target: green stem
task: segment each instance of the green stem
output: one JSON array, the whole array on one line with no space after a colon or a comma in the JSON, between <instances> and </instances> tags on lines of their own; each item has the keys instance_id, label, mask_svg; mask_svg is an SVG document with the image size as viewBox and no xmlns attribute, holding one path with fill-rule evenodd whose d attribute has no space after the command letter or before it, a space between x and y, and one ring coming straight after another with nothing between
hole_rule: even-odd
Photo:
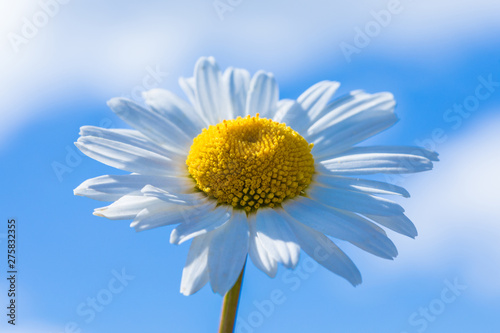
<instances>
[{"instance_id":1,"label":"green stem","mask_svg":"<svg viewBox=\"0 0 500 333\"><path fill-rule=\"evenodd\" d=\"M233 333L234 331L236 320L236 316L238 308L240 294L245 266L244 266L242 270L238 279L231 289L228 291L224 297L221 314L219 330L219 333Z\"/></svg>"}]
</instances>

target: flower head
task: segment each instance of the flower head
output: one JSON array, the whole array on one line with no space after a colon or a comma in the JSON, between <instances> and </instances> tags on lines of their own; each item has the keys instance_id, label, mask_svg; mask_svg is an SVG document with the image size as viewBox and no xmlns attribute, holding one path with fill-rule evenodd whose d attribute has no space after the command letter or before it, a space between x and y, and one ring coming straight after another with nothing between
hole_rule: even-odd
<instances>
[{"instance_id":1,"label":"flower head","mask_svg":"<svg viewBox=\"0 0 500 333\"><path fill-rule=\"evenodd\" d=\"M107 129L83 126L76 146L86 155L108 165L132 173L118 176L107 175L87 180L75 189L75 194L114 203L95 210L94 214L112 219L133 219L131 226L140 231L167 225L178 225L171 233L171 243L178 244L192 239L181 283L181 292L187 295L194 293L209 282L216 293L225 294L237 280L248 255L256 266L271 277L276 275L278 262L291 269L297 265L301 249L323 266L346 279L353 285L361 284L361 275L352 261L335 245L334 240L345 240L366 251L382 258L393 259L398 252L380 225L410 237L415 237L418 233L400 205L380 196L385 195L410 196L403 188L383 182L351 177L381 173L408 173L430 170L438 154L422 148L398 146L355 146L360 142L392 126L397 120L393 96L388 93L369 94L362 91L355 91L332 101L339 84L331 81L319 82L308 89L296 100L279 100L277 84L272 74L259 71L252 78L246 70L229 68L222 74L213 58L200 58L196 65L193 78L179 80L189 102L166 90L156 89L144 93L146 108L124 98L115 98L108 103L112 110L134 129Z\"/></svg>"}]
</instances>

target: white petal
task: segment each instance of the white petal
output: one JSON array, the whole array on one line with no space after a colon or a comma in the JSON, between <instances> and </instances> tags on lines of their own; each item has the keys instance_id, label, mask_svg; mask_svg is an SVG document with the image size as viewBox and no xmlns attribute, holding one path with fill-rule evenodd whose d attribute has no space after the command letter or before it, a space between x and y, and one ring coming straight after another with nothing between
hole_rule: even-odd
<instances>
[{"instance_id":1,"label":"white petal","mask_svg":"<svg viewBox=\"0 0 500 333\"><path fill-rule=\"evenodd\" d=\"M263 71L258 71L253 77L251 81L247 99L246 110L246 115L255 116L258 112L261 118L272 118L276 110L277 104L279 97L279 91L278 86L274 77L271 73L267 73Z\"/></svg>"},{"instance_id":2,"label":"white petal","mask_svg":"<svg viewBox=\"0 0 500 333\"><path fill-rule=\"evenodd\" d=\"M158 187L167 189L175 193L182 193L191 192L195 189L192 181L186 177L164 177L145 175L131 174L129 175L106 175L86 180L74 190L74 194L88 197L95 200L110 201L115 201L123 196L132 194L139 195L141 190L145 185L150 184Z\"/></svg>"},{"instance_id":3,"label":"white petal","mask_svg":"<svg viewBox=\"0 0 500 333\"><path fill-rule=\"evenodd\" d=\"M306 197L302 197L285 200L282 204L282 206L288 214L300 222L318 231L337 238L348 241L360 248L373 254L384 258L391 259L397 255L397 250L392 241L388 238L383 230L374 224L359 216L354 214L328 207Z\"/></svg>"},{"instance_id":4,"label":"white petal","mask_svg":"<svg viewBox=\"0 0 500 333\"><path fill-rule=\"evenodd\" d=\"M334 158L338 156L353 155L368 154L376 154L380 153L389 154L408 155L408 159L413 156L417 156L426 158L432 161L438 161L439 154L433 151L428 150L424 148L411 146L366 146L364 147L354 147L340 154L331 156L328 160ZM317 161L325 159L321 159L315 158Z\"/></svg>"},{"instance_id":5,"label":"white petal","mask_svg":"<svg viewBox=\"0 0 500 333\"><path fill-rule=\"evenodd\" d=\"M208 263L210 280L213 291L223 295L227 293L237 280L244 266L248 250L248 226L245 213L237 210L233 210L233 215L230 221L221 226L208 234L212 234L208 257Z\"/></svg>"},{"instance_id":6,"label":"white petal","mask_svg":"<svg viewBox=\"0 0 500 333\"><path fill-rule=\"evenodd\" d=\"M421 172L431 170L433 166L432 161L425 157L415 155L379 152L381 153L356 153L356 149L351 151L346 151L343 155L317 163L319 173L324 168L330 172L339 175L360 175L380 173L393 174Z\"/></svg>"},{"instance_id":7,"label":"white petal","mask_svg":"<svg viewBox=\"0 0 500 333\"><path fill-rule=\"evenodd\" d=\"M302 250L324 267L336 274L341 276L350 282L354 286L359 285L362 281L361 275L356 266L348 256L342 251L327 237L323 234L289 217L287 220L295 234Z\"/></svg>"},{"instance_id":8,"label":"white petal","mask_svg":"<svg viewBox=\"0 0 500 333\"><path fill-rule=\"evenodd\" d=\"M307 130L310 124L310 120L307 114L303 109L300 104L292 100L285 100L278 101L278 109L273 119L273 120L277 122L284 123L300 134L304 134Z\"/></svg>"},{"instance_id":9,"label":"white petal","mask_svg":"<svg viewBox=\"0 0 500 333\"><path fill-rule=\"evenodd\" d=\"M302 108L306 111L308 115L311 120L316 120L320 113L331 99L337 90L341 83L329 81L321 81L312 86L303 93L297 100L301 104Z\"/></svg>"},{"instance_id":10,"label":"white petal","mask_svg":"<svg viewBox=\"0 0 500 333\"><path fill-rule=\"evenodd\" d=\"M360 92L334 102L325 109L330 111L318 120L307 130L306 139L315 144L314 153L316 157L332 155L342 151L392 126L397 121L397 117L394 113L395 102L392 95L388 93L380 93L371 95Z\"/></svg>"},{"instance_id":11,"label":"white petal","mask_svg":"<svg viewBox=\"0 0 500 333\"><path fill-rule=\"evenodd\" d=\"M187 296L194 294L199 290L209 281L208 264L208 251L211 240L211 234L196 237L192 242L188 254L185 266L183 270L180 291L183 294Z\"/></svg>"},{"instance_id":12,"label":"white petal","mask_svg":"<svg viewBox=\"0 0 500 333\"><path fill-rule=\"evenodd\" d=\"M209 58L202 57L197 61L195 68L195 76L197 108L198 112L207 120L209 124L214 125L221 121L220 112L222 105L223 107L222 90L222 76L218 66L213 57L207 57Z\"/></svg>"},{"instance_id":13,"label":"white petal","mask_svg":"<svg viewBox=\"0 0 500 333\"><path fill-rule=\"evenodd\" d=\"M155 142L161 145L165 145L171 150L182 153L188 148L192 142L192 137L188 135L176 124L170 121L163 115L153 110L144 108L132 101L122 98L114 98L108 101L108 106L121 118L131 126L136 129Z\"/></svg>"},{"instance_id":14,"label":"white petal","mask_svg":"<svg viewBox=\"0 0 500 333\"><path fill-rule=\"evenodd\" d=\"M396 123L398 119L394 113L385 111L375 111L357 114L345 120L326 129L313 137L307 137L308 141L314 143L313 153L316 159L321 160L328 158L342 152L390 127Z\"/></svg>"},{"instance_id":15,"label":"white petal","mask_svg":"<svg viewBox=\"0 0 500 333\"><path fill-rule=\"evenodd\" d=\"M250 214L248 218L249 228L249 255L252 261L256 267L268 275L269 277L274 278L277 272L277 261L272 258L264 247L262 243L257 234L256 227L256 214Z\"/></svg>"},{"instance_id":16,"label":"white petal","mask_svg":"<svg viewBox=\"0 0 500 333\"><path fill-rule=\"evenodd\" d=\"M89 136L85 136L79 138L75 145L86 155L104 164L123 170L148 175L173 176L184 176L186 172L184 168L181 168L180 162L159 154L133 145L125 142L114 141L98 137Z\"/></svg>"},{"instance_id":17,"label":"white petal","mask_svg":"<svg viewBox=\"0 0 500 333\"><path fill-rule=\"evenodd\" d=\"M194 107L170 91L162 89L154 89L143 93L143 95L146 104L152 108L155 112L165 117L171 122L179 127L188 137L193 138L199 134L203 128L208 125L200 118L198 113L194 109Z\"/></svg>"},{"instance_id":18,"label":"white petal","mask_svg":"<svg viewBox=\"0 0 500 333\"><path fill-rule=\"evenodd\" d=\"M225 224L231 217L230 210L232 206L224 205L220 205L211 211L207 212L201 209L198 214L194 214L186 221L182 223L172 231L170 238L170 243L175 244L180 244L192 238L209 232Z\"/></svg>"},{"instance_id":19,"label":"white petal","mask_svg":"<svg viewBox=\"0 0 500 333\"><path fill-rule=\"evenodd\" d=\"M297 105L301 106L294 100L290 99L282 99L277 102L277 109L275 114L273 118L273 121L281 123L286 123L283 120L286 115L289 111L291 109L296 105Z\"/></svg>"},{"instance_id":20,"label":"white petal","mask_svg":"<svg viewBox=\"0 0 500 333\"><path fill-rule=\"evenodd\" d=\"M395 216L378 216L365 214L365 216L376 222L381 225L386 227L394 231L412 238L415 238L418 234L417 230L412 222L403 214Z\"/></svg>"},{"instance_id":21,"label":"white petal","mask_svg":"<svg viewBox=\"0 0 500 333\"><path fill-rule=\"evenodd\" d=\"M168 225L172 225L186 222L191 220L193 214L201 214L201 212L207 214L214 209L215 205L205 204L193 207L184 206L168 203L162 201L163 203L161 207L157 207L147 208L141 211L136 217L130 226L135 228L136 231L142 231Z\"/></svg>"},{"instance_id":22,"label":"white petal","mask_svg":"<svg viewBox=\"0 0 500 333\"><path fill-rule=\"evenodd\" d=\"M80 129L80 136L85 137L96 137L127 144L171 158L182 156L182 157L186 156L185 152L181 154L174 152L168 147L163 147L153 142L137 130L125 129L108 129L91 126L82 126Z\"/></svg>"},{"instance_id":23,"label":"white petal","mask_svg":"<svg viewBox=\"0 0 500 333\"><path fill-rule=\"evenodd\" d=\"M250 74L245 69L229 68L224 73L223 78L225 93L227 97L227 110L226 119L234 119L240 116L245 116L245 109L247 97L247 93L250 85Z\"/></svg>"},{"instance_id":24,"label":"white petal","mask_svg":"<svg viewBox=\"0 0 500 333\"><path fill-rule=\"evenodd\" d=\"M109 219L116 220L132 219L136 217L136 215L144 209L149 208L154 208L163 206L166 203L156 198L146 197L142 196L126 195L121 198L110 205L105 207L95 209L94 215L99 216L105 217Z\"/></svg>"},{"instance_id":25,"label":"white petal","mask_svg":"<svg viewBox=\"0 0 500 333\"><path fill-rule=\"evenodd\" d=\"M195 78L193 77L188 78L180 77L178 82L181 88L190 102L193 107L197 104L196 98L196 94L195 90L196 90Z\"/></svg>"},{"instance_id":26,"label":"white petal","mask_svg":"<svg viewBox=\"0 0 500 333\"><path fill-rule=\"evenodd\" d=\"M260 208L256 213L256 232L264 247L272 258L277 261L283 263L284 267L291 268L295 267L299 260L300 248L297 243L295 236L285 219L272 208Z\"/></svg>"},{"instance_id":27,"label":"white petal","mask_svg":"<svg viewBox=\"0 0 500 333\"><path fill-rule=\"evenodd\" d=\"M405 211L401 206L394 202L384 198L381 198L364 193L351 191L342 189L330 188L321 186L314 184L308 188L307 193L308 197L329 206L349 211L365 214L369 214L387 216L392 216L401 214Z\"/></svg>"},{"instance_id":28,"label":"white petal","mask_svg":"<svg viewBox=\"0 0 500 333\"><path fill-rule=\"evenodd\" d=\"M198 205L205 203L209 200L204 194L196 192L187 194L177 193L172 193L162 189L156 187L151 185L146 185L141 190L142 194L148 197L154 197L159 199L163 201L179 205L189 206Z\"/></svg>"},{"instance_id":29,"label":"white petal","mask_svg":"<svg viewBox=\"0 0 500 333\"><path fill-rule=\"evenodd\" d=\"M354 91L349 95L333 102L325 109L326 113L311 126L308 132L308 134L312 136L332 126L361 113L377 111L382 111L393 112L395 105L394 98L392 94L386 92L373 94L368 94L361 91Z\"/></svg>"},{"instance_id":30,"label":"white petal","mask_svg":"<svg viewBox=\"0 0 500 333\"><path fill-rule=\"evenodd\" d=\"M348 93L336 99L330 103L326 105L316 117L315 122L316 122L322 118L326 115L332 113L334 110L336 116L340 116L342 112L349 110L349 107L343 107L348 104L351 108L354 104L352 103L358 101L362 101L371 95L366 93L362 90L356 90Z\"/></svg>"},{"instance_id":31,"label":"white petal","mask_svg":"<svg viewBox=\"0 0 500 333\"><path fill-rule=\"evenodd\" d=\"M362 192L373 194L389 194L400 195L404 197L408 197L411 195L404 188L391 184L383 182L358 178L342 177L344 176L327 175L318 173L313 176L314 182L316 182L323 186L349 190L351 191Z\"/></svg>"}]
</instances>

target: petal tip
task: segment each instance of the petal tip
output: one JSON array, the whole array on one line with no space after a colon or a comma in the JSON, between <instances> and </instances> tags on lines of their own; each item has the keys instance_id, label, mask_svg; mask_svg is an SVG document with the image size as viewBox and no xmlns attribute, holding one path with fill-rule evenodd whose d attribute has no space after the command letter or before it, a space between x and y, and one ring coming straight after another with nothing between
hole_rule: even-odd
<instances>
[{"instance_id":1,"label":"petal tip","mask_svg":"<svg viewBox=\"0 0 500 333\"><path fill-rule=\"evenodd\" d=\"M171 232L169 241L171 244L178 245L179 243L179 236L176 230L177 229L175 229Z\"/></svg>"},{"instance_id":2,"label":"petal tip","mask_svg":"<svg viewBox=\"0 0 500 333\"><path fill-rule=\"evenodd\" d=\"M113 108L119 105L122 99L123 98L117 97L113 97L115 98L112 98L105 103L111 108Z\"/></svg>"},{"instance_id":3,"label":"petal tip","mask_svg":"<svg viewBox=\"0 0 500 333\"><path fill-rule=\"evenodd\" d=\"M189 296L193 294L194 294L192 290L184 287L182 286L181 285L180 292L181 294L185 296Z\"/></svg>"}]
</instances>

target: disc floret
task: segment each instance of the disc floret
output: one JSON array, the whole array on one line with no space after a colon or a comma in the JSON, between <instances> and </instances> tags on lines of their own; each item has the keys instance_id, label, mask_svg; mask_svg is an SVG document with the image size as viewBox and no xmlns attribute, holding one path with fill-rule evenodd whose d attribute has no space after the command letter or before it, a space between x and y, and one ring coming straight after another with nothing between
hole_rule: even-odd
<instances>
[{"instance_id":1,"label":"disc floret","mask_svg":"<svg viewBox=\"0 0 500 333\"><path fill-rule=\"evenodd\" d=\"M264 206L273 207L288 198L292 198L302 193L310 183L314 170L314 161L311 151L313 145L308 142L294 130L282 123L275 122L270 119L262 118L258 116L227 120L203 130L193 141L186 163L190 174L196 182L198 188L221 203L244 209L248 212Z\"/></svg>"}]
</instances>

